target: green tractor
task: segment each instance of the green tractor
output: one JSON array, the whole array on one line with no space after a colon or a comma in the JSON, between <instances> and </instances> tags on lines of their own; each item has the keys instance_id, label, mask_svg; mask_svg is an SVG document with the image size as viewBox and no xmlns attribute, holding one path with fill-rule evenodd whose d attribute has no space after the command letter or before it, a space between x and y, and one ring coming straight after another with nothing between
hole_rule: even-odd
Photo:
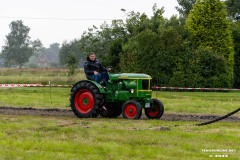
<instances>
[{"instance_id":1,"label":"green tractor","mask_svg":"<svg viewBox=\"0 0 240 160\"><path fill-rule=\"evenodd\" d=\"M139 119L142 114L142 109L146 110L145 111L145 115L150 119L159 119L163 115L164 111L164 107L161 101L157 99L152 99L151 81L152 79L149 75L145 74L139 74L122 73L118 74L110 74L110 81L104 86L94 81L90 80L82 80L73 85L72 89L71 87L70 104L71 108L75 115L80 118L89 118L96 117L100 116L110 118L114 118L120 116L121 113L124 118L131 119Z\"/></svg>"}]
</instances>

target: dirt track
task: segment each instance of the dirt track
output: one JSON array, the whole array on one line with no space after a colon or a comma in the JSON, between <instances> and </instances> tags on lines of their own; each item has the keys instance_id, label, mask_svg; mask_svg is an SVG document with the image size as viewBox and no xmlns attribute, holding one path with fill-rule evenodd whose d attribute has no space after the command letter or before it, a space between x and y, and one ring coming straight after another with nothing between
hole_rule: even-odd
<instances>
[{"instance_id":1,"label":"dirt track","mask_svg":"<svg viewBox=\"0 0 240 160\"><path fill-rule=\"evenodd\" d=\"M67 109L50 109L28 108L16 107L0 106L0 114L9 115L23 115L40 116L44 116L63 117L76 117L71 110ZM193 114L172 114L164 113L164 114L161 118L161 120L174 121L207 121L216 119L220 117L221 116L213 115ZM240 122L240 118L235 116L231 116L223 120L223 121L236 122ZM143 114L141 118L142 119L147 119L147 117Z\"/></svg>"}]
</instances>

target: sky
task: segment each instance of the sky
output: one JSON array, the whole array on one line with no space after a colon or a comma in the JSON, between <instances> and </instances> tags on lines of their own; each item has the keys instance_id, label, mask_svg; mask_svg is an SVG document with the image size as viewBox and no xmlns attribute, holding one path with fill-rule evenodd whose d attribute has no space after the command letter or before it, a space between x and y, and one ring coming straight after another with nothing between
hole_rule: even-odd
<instances>
[{"instance_id":1,"label":"sky","mask_svg":"<svg viewBox=\"0 0 240 160\"><path fill-rule=\"evenodd\" d=\"M165 10L164 17L169 18L173 15L179 15L175 8L178 5L177 0L0 0L0 51L5 43L7 34L10 33L9 24L13 21L18 20L22 20L24 25L30 28L29 36L30 36L32 40L40 39L46 49L51 43L59 43L61 44L65 41L69 42L72 40L80 38L84 31L86 31L94 25L98 27L106 21L110 25L112 19L121 19L125 20L127 12L133 11L147 14L150 18L152 15L152 6L156 3L158 8L164 7ZM126 13L121 10L122 8L126 10Z\"/></svg>"}]
</instances>

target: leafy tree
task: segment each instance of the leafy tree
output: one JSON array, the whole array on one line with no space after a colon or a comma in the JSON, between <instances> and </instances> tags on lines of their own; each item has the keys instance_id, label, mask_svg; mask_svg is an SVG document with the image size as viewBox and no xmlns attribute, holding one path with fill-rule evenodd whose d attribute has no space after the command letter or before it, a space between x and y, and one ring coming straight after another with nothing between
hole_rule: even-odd
<instances>
[{"instance_id":1,"label":"leafy tree","mask_svg":"<svg viewBox=\"0 0 240 160\"><path fill-rule=\"evenodd\" d=\"M238 0L226 0L225 3L227 6L228 13L230 17L237 21L240 21L240 1Z\"/></svg>"},{"instance_id":2,"label":"leafy tree","mask_svg":"<svg viewBox=\"0 0 240 160\"><path fill-rule=\"evenodd\" d=\"M150 19L144 14L137 13L133 12L130 12L126 21L126 28L128 35L127 34L128 42L127 40L123 47L123 52L120 56L120 61L119 65L121 69L121 71L126 72L142 72L150 74L150 72L155 71L152 69L156 67L151 63L156 60L156 55L158 51L158 46L156 45L159 40L158 31L160 27L161 29L160 25L164 26L165 20L162 15L164 11L162 10L164 9L158 10L155 4L153 7L154 16Z\"/></svg>"},{"instance_id":3,"label":"leafy tree","mask_svg":"<svg viewBox=\"0 0 240 160\"><path fill-rule=\"evenodd\" d=\"M75 70L77 62L77 60L75 56L73 55L75 54L69 54L67 58L67 65L69 69L69 71L68 75L71 76L75 74Z\"/></svg>"},{"instance_id":4,"label":"leafy tree","mask_svg":"<svg viewBox=\"0 0 240 160\"><path fill-rule=\"evenodd\" d=\"M234 87L236 88L240 88L240 22L235 22L237 23L233 23L232 28L233 33L234 45L235 53L234 57L235 61L234 72Z\"/></svg>"},{"instance_id":5,"label":"leafy tree","mask_svg":"<svg viewBox=\"0 0 240 160\"><path fill-rule=\"evenodd\" d=\"M210 47L205 48L203 47L199 47L198 49L194 49L188 48L186 47L185 53L183 57L179 62L170 81L170 85L175 86L179 86L186 87L184 86L195 87L217 87L228 86L229 84L229 78L231 77L227 77L223 74L226 74L227 66L225 59Z\"/></svg>"},{"instance_id":6,"label":"leafy tree","mask_svg":"<svg viewBox=\"0 0 240 160\"><path fill-rule=\"evenodd\" d=\"M82 36L79 44L82 51L85 51L85 55L86 54L90 52L94 52L99 59L104 63L104 61L106 58L110 50L110 46L111 42L114 38L114 37L112 33L110 25L108 25L105 21L100 27L100 29L94 26L93 28L89 28L89 32L85 32Z\"/></svg>"},{"instance_id":7,"label":"leafy tree","mask_svg":"<svg viewBox=\"0 0 240 160\"><path fill-rule=\"evenodd\" d=\"M85 32L82 36L79 42L80 49L82 50L85 55L90 52L95 52L97 57L98 58L102 61L104 65L110 65L116 69L115 71L119 70L118 69L118 55L120 54L120 50L118 49L122 48L122 43L124 43L127 39L127 34L125 28L125 26L122 20L113 20L111 25L104 23L100 26L100 30L96 27L91 28L90 27L89 32ZM118 52L114 53L112 53L116 51ZM116 49L114 48L117 47Z\"/></svg>"},{"instance_id":8,"label":"leafy tree","mask_svg":"<svg viewBox=\"0 0 240 160\"><path fill-rule=\"evenodd\" d=\"M158 33L158 32L162 27L163 29L166 22L166 20L163 16L164 10L164 8L158 9L156 4L154 4L152 9L153 11L153 15L149 21L150 29L154 32Z\"/></svg>"},{"instance_id":9,"label":"leafy tree","mask_svg":"<svg viewBox=\"0 0 240 160\"><path fill-rule=\"evenodd\" d=\"M33 41L32 40L31 45L33 50L33 54L29 57L28 63L26 65L29 67L35 67L36 69L37 65L36 62L41 53L44 51L44 48L42 43L41 40L37 39Z\"/></svg>"},{"instance_id":10,"label":"leafy tree","mask_svg":"<svg viewBox=\"0 0 240 160\"><path fill-rule=\"evenodd\" d=\"M120 58L120 67L123 72L138 72L150 74L155 82L159 85L168 85L170 79L172 75L177 62L178 57L181 51L182 46L183 42L182 37L176 30L174 27L179 25L179 20L176 25L177 20L174 18L170 21L163 19L161 14L155 12L159 17L155 16L148 21L152 24L155 24L155 28L149 25L149 29L145 29L135 36L129 39L129 41L124 45L123 49L123 53ZM156 21L156 19L160 20L157 27L156 23L151 23L152 21Z\"/></svg>"},{"instance_id":11,"label":"leafy tree","mask_svg":"<svg viewBox=\"0 0 240 160\"><path fill-rule=\"evenodd\" d=\"M126 30L126 26L123 22L122 20L113 20L110 29L111 27L110 31L112 36L112 41L110 41L109 50L109 54L108 52L107 57L104 62L105 62L106 65L109 66L113 67L113 71L116 72L120 71L121 70L119 66L120 58L121 53L122 55L123 49L123 45L127 42L128 38L128 35Z\"/></svg>"},{"instance_id":12,"label":"leafy tree","mask_svg":"<svg viewBox=\"0 0 240 160\"><path fill-rule=\"evenodd\" d=\"M163 29L160 35L159 49L159 54L157 54L158 57L156 62L154 62L158 64L158 71L160 71L157 76L159 80L158 81L159 85L169 85L170 78L172 77L174 69L176 68L176 65L181 57L183 48L182 47L184 42L182 38L182 35L177 31L175 27L171 26L167 26L164 30Z\"/></svg>"},{"instance_id":13,"label":"leafy tree","mask_svg":"<svg viewBox=\"0 0 240 160\"><path fill-rule=\"evenodd\" d=\"M40 53L44 50L43 44L42 44L41 40L37 39L31 42L31 43L33 51L33 54L38 57Z\"/></svg>"},{"instance_id":14,"label":"leafy tree","mask_svg":"<svg viewBox=\"0 0 240 160\"><path fill-rule=\"evenodd\" d=\"M123 43L122 39L120 38L118 39L116 39L111 42L110 51L107 58L107 65L113 67L114 72L120 71L119 63L120 61L120 55L123 51L122 47Z\"/></svg>"},{"instance_id":15,"label":"leafy tree","mask_svg":"<svg viewBox=\"0 0 240 160\"><path fill-rule=\"evenodd\" d=\"M196 2L198 0L177 0L180 7L176 7L177 10L181 16L187 18L190 12L193 8L193 6Z\"/></svg>"},{"instance_id":16,"label":"leafy tree","mask_svg":"<svg viewBox=\"0 0 240 160\"><path fill-rule=\"evenodd\" d=\"M233 77L234 55L233 44L231 32L230 27L230 22L226 19L227 15L226 7L224 3L220 2L220 0L200 0L195 3L193 10L190 13L188 18L186 22L186 26L190 34L189 40L191 41L191 45L196 49L201 48L211 48L213 53L217 52L219 57L224 58L224 61L221 61L223 66L227 63L227 67L216 75L216 77L223 81L221 88L222 87L231 87L233 83ZM225 83L227 79L228 83ZM213 55L209 55L210 57Z\"/></svg>"},{"instance_id":17,"label":"leafy tree","mask_svg":"<svg viewBox=\"0 0 240 160\"><path fill-rule=\"evenodd\" d=\"M130 12L126 21L126 27L127 31L131 37L135 36L146 29L150 28L149 27L149 19L145 13L141 14L138 12L136 13L132 11L133 12Z\"/></svg>"},{"instance_id":18,"label":"leafy tree","mask_svg":"<svg viewBox=\"0 0 240 160\"><path fill-rule=\"evenodd\" d=\"M159 39L156 33L153 32L149 30L145 30L129 40L129 41L124 47L124 54L121 55L120 65L121 69L121 71L126 72L138 72L136 73L142 72L146 73L152 70L153 67L152 62L157 59L153 59L153 57L151 57L157 53L156 49L155 44Z\"/></svg>"},{"instance_id":19,"label":"leafy tree","mask_svg":"<svg viewBox=\"0 0 240 160\"><path fill-rule=\"evenodd\" d=\"M153 20L151 20L144 14L137 13L133 12L128 13L128 17L126 21L126 29L128 34L127 36L127 40L123 47L123 52L120 56L120 61L119 65L121 69L121 71L126 72L142 72L150 74L149 72L154 71L151 69L156 68L152 65L150 65L155 59L156 61L156 56L153 57L153 55L156 55L158 51L157 50L158 48L156 44L159 40L158 34L157 33L159 29L160 24L164 25L164 19L162 15L164 11L162 10L157 10L156 5L154 5L153 9L154 13Z\"/></svg>"},{"instance_id":20,"label":"leafy tree","mask_svg":"<svg viewBox=\"0 0 240 160\"><path fill-rule=\"evenodd\" d=\"M240 1L238 0L226 0L225 3L227 5L228 15L233 21L232 24L232 29L234 44L235 55L234 56L235 63L234 68L234 87L236 88L240 88L240 48L239 50L240 46Z\"/></svg>"},{"instance_id":21,"label":"leafy tree","mask_svg":"<svg viewBox=\"0 0 240 160\"><path fill-rule=\"evenodd\" d=\"M71 55L72 55L78 59L76 60L79 60L83 58L83 54L82 56L81 53L79 44L79 40L76 40L76 39L72 41L68 43L69 42L65 42L63 43L59 53L60 64L63 65L64 65L68 64L67 59L68 61L68 56Z\"/></svg>"},{"instance_id":22,"label":"leafy tree","mask_svg":"<svg viewBox=\"0 0 240 160\"><path fill-rule=\"evenodd\" d=\"M109 29L109 25L108 25L105 23L100 26L101 30L97 30L99 29L95 27L93 28L89 28L89 32L85 32L81 37L81 38L78 43L79 47L80 50L83 51L83 54L85 58L89 52L93 52L96 54L97 58L104 62L104 61L106 58L109 51L110 42L112 41L111 36ZM103 30L105 31L100 31Z\"/></svg>"},{"instance_id":23,"label":"leafy tree","mask_svg":"<svg viewBox=\"0 0 240 160\"><path fill-rule=\"evenodd\" d=\"M45 47L44 52L48 57L51 64L51 67L58 67L60 62L59 60L60 44L58 43L52 43L49 48L46 48Z\"/></svg>"},{"instance_id":24,"label":"leafy tree","mask_svg":"<svg viewBox=\"0 0 240 160\"><path fill-rule=\"evenodd\" d=\"M25 26L21 20L16 20L18 21L12 21L9 26L11 31L10 32L6 37L6 44L3 48L2 52L2 56L5 60L5 66L9 67L12 66L16 65L19 66L20 69L24 63L28 61L29 57L33 54L33 50L30 46L30 37L28 36L30 29L29 27Z\"/></svg>"},{"instance_id":25,"label":"leafy tree","mask_svg":"<svg viewBox=\"0 0 240 160\"><path fill-rule=\"evenodd\" d=\"M127 18L125 23L121 20L113 20L110 25L103 23L98 29L95 25L82 35L81 39L68 43L63 43L60 53L60 57L62 64L66 64L66 57L71 54L76 55L80 52L84 55L91 51L95 52L98 58L106 65L111 66L115 69L114 72L120 71L125 72L134 72L149 73L160 85L167 85L172 75L182 51L182 47L184 42L182 37L186 35L186 32L184 28L184 22L176 17L172 17L169 21L163 17L164 9L162 8L158 9L155 4L153 7L153 15L150 19L146 14L131 12L127 13Z\"/></svg>"}]
</instances>

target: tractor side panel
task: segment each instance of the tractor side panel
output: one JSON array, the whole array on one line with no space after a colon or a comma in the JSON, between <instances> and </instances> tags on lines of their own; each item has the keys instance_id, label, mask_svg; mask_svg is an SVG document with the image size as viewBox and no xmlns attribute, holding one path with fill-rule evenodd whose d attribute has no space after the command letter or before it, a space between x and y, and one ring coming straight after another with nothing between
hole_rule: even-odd
<instances>
[{"instance_id":1,"label":"tractor side panel","mask_svg":"<svg viewBox=\"0 0 240 160\"><path fill-rule=\"evenodd\" d=\"M130 99L130 92L128 91L116 91L114 92L106 92L105 97L106 102L113 102L126 101Z\"/></svg>"},{"instance_id":2,"label":"tractor side panel","mask_svg":"<svg viewBox=\"0 0 240 160\"><path fill-rule=\"evenodd\" d=\"M152 91L138 91L138 93L137 97L142 98L151 99L152 95Z\"/></svg>"}]
</instances>

